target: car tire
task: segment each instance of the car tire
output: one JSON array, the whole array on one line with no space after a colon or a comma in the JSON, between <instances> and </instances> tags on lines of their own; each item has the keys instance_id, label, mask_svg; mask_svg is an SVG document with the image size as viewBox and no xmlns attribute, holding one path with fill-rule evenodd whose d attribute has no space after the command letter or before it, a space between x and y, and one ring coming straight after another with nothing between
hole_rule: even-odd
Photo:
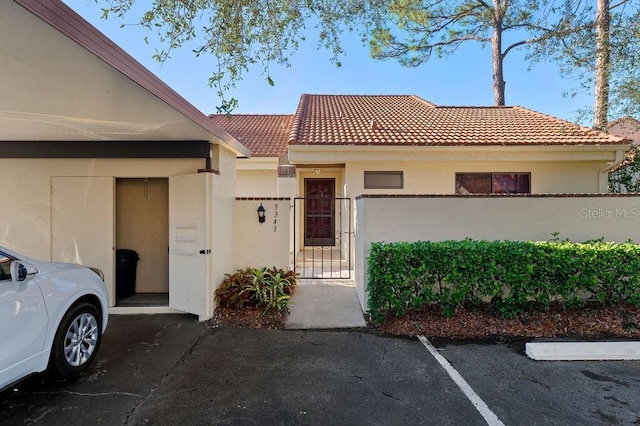
<instances>
[{"instance_id":1,"label":"car tire","mask_svg":"<svg viewBox=\"0 0 640 426\"><path fill-rule=\"evenodd\" d=\"M56 332L53 342L49 365L51 371L58 376L65 378L75 377L87 368L95 358L102 338L102 330L101 317L97 308L93 304L83 302L70 308L63 318Z\"/></svg>"}]
</instances>

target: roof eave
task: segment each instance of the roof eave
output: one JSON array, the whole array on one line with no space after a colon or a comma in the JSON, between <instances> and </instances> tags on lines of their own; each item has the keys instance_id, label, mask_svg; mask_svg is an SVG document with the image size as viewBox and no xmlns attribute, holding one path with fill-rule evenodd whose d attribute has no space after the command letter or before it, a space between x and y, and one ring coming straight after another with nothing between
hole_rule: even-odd
<instances>
[{"instance_id":1,"label":"roof eave","mask_svg":"<svg viewBox=\"0 0 640 426\"><path fill-rule=\"evenodd\" d=\"M627 145L591 146L507 146L376 146L326 146L294 145L290 146L289 157L290 164L325 164L335 162L368 162L372 161L397 162L449 162L528 161L535 162L584 161L609 162L614 160L617 153L626 151Z\"/></svg>"},{"instance_id":2,"label":"roof eave","mask_svg":"<svg viewBox=\"0 0 640 426\"><path fill-rule=\"evenodd\" d=\"M243 156L250 156L250 151L229 134L211 123L207 117L195 107L98 30L90 24L68 6L61 2L44 2L37 0L12 0L21 6L53 28L96 56L109 65L174 109L212 136L210 142L223 145L238 155Z\"/></svg>"},{"instance_id":3,"label":"roof eave","mask_svg":"<svg viewBox=\"0 0 640 426\"><path fill-rule=\"evenodd\" d=\"M350 151L413 151L417 150L446 151L464 150L477 151L513 150L528 151L626 151L631 147L631 143L615 144L519 144L494 144L472 145L448 144L428 145L420 144L410 145L388 144L371 144L367 145L359 144L303 144L289 143L289 150L312 151L333 151L337 150Z\"/></svg>"}]
</instances>

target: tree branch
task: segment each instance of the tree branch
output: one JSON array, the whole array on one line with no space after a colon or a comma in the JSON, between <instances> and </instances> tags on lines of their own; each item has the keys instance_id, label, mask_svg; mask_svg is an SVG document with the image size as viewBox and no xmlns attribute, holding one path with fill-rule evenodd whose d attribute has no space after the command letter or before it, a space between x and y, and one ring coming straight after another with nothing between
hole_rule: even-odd
<instances>
[{"instance_id":1,"label":"tree branch","mask_svg":"<svg viewBox=\"0 0 640 426\"><path fill-rule=\"evenodd\" d=\"M540 40L542 38L536 38L532 39L528 39L517 42L512 44L505 49L503 53L501 53L501 58L504 59L509 52L513 49L523 45L530 44L534 43Z\"/></svg>"},{"instance_id":2,"label":"tree branch","mask_svg":"<svg viewBox=\"0 0 640 426\"><path fill-rule=\"evenodd\" d=\"M615 4L609 6L609 10L612 10L618 7L627 3L628 3L629 0L621 0L621 1Z\"/></svg>"}]
</instances>

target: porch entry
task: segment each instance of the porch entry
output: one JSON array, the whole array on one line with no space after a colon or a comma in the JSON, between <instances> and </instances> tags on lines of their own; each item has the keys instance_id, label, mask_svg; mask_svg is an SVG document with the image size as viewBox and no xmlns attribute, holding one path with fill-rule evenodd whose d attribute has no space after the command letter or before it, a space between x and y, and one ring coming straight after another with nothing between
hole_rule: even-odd
<instances>
[{"instance_id":1,"label":"porch entry","mask_svg":"<svg viewBox=\"0 0 640 426\"><path fill-rule=\"evenodd\" d=\"M304 197L294 198L294 252L296 256L294 267L302 279L351 279L351 199L336 197L335 192L335 179L315 178L304 179Z\"/></svg>"},{"instance_id":2,"label":"porch entry","mask_svg":"<svg viewBox=\"0 0 640 426\"><path fill-rule=\"evenodd\" d=\"M304 226L304 246L334 246L336 241L335 236L335 207L333 202L335 191L335 179L305 179Z\"/></svg>"}]
</instances>

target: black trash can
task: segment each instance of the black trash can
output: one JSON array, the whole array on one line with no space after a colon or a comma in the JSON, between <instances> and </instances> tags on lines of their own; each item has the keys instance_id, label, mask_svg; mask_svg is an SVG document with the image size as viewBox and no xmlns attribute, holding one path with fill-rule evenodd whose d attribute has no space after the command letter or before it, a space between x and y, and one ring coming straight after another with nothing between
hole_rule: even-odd
<instances>
[{"instance_id":1,"label":"black trash can","mask_svg":"<svg viewBox=\"0 0 640 426\"><path fill-rule=\"evenodd\" d=\"M135 292L136 275L137 263L139 259L137 252L127 249L116 249L116 300L124 299L133 296Z\"/></svg>"}]
</instances>

